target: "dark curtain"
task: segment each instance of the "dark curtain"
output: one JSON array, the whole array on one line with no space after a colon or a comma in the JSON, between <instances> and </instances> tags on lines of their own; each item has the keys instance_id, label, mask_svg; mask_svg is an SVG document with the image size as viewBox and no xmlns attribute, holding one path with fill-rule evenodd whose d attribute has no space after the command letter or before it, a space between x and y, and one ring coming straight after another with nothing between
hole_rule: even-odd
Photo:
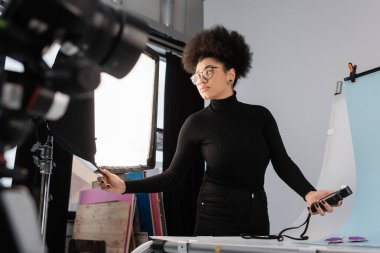
<instances>
[{"instance_id":1,"label":"dark curtain","mask_svg":"<svg viewBox=\"0 0 380 253\"><path fill-rule=\"evenodd\" d=\"M91 98L74 100L70 101L70 103L66 113L62 118L57 121L49 122L50 129L59 144L69 152L90 162L95 164L95 155L96 151L95 138L95 130L94 123L95 125L94 106L94 99L92 96Z\"/></svg>"},{"instance_id":2,"label":"dark curtain","mask_svg":"<svg viewBox=\"0 0 380 253\"><path fill-rule=\"evenodd\" d=\"M168 168L176 150L177 140L180 129L186 118L191 114L204 108L204 103L197 90L189 79L190 75L183 70L180 58L170 53L166 53L166 76L165 91L164 114L164 126L163 143L164 147L163 156L163 170ZM194 157L191 169L180 186L172 191L164 192L164 203L168 235L173 236L193 236L196 214L196 202L204 171L204 162L200 153L198 157Z\"/></svg>"},{"instance_id":3,"label":"dark curtain","mask_svg":"<svg viewBox=\"0 0 380 253\"><path fill-rule=\"evenodd\" d=\"M98 86L100 71L97 75L98 68L93 65L87 65L80 59L71 59L61 53L59 53L55 62L52 68L65 68L66 65L72 64L78 64L78 72L81 68L81 64L88 66L80 73L86 77L86 80L80 82L73 78L69 84L67 84L65 88L60 86L65 86L65 81L55 87L59 90L70 95L73 95L66 112L59 120L49 122L50 129L53 134L61 146L71 153L88 161L95 164L95 155L96 151L95 138L94 93L94 89ZM86 94L86 96L79 97L75 96L77 94ZM92 71L87 70L92 68Z\"/></svg>"}]
</instances>

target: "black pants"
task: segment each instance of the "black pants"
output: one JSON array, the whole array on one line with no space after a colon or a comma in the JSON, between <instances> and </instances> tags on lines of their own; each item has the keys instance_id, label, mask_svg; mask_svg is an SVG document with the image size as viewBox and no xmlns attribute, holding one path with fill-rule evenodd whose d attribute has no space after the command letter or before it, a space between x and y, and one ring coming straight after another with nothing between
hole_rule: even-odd
<instances>
[{"instance_id":1,"label":"black pants","mask_svg":"<svg viewBox=\"0 0 380 253\"><path fill-rule=\"evenodd\" d=\"M257 235L269 235L269 222L267 206L267 199L264 190L253 192L217 185L213 183L204 182L199 193L197 205L197 217L194 234L196 236L238 236L242 233L249 233Z\"/></svg>"}]
</instances>

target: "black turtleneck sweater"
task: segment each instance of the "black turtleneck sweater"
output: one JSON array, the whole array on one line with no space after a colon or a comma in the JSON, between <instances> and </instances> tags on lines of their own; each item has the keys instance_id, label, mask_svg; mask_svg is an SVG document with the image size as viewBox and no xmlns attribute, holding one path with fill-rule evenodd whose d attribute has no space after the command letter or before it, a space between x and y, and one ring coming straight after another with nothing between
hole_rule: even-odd
<instances>
[{"instance_id":1,"label":"black turtleneck sweater","mask_svg":"<svg viewBox=\"0 0 380 253\"><path fill-rule=\"evenodd\" d=\"M244 104L237 100L235 94L229 98L218 100L212 100L209 106L200 111L189 116L183 125L179 134L176 152L169 168L161 174L140 180L126 182L126 192L159 192L172 189L179 185L189 169L188 165L196 153L201 153L207 165L204 180L226 186L253 191L263 190L264 184L264 176L269 160L280 178L302 197L315 188L307 181L297 166L289 157L284 146L275 120L269 110L261 106Z\"/></svg>"}]
</instances>

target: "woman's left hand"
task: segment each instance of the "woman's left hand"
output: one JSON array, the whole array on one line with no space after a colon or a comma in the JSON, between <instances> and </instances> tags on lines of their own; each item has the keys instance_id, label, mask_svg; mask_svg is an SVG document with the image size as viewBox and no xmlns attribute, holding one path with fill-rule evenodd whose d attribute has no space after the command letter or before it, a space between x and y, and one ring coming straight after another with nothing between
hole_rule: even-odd
<instances>
[{"instance_id":1,"label":"woman's left hand","mask_svg":"<svg viewBox=\"0 0 380 253\"><path fill-rule=\"evenodd\" d=\"M316 191L310 191L307 195L306 193L305 200L306 200L308 205L307 208L310 214L318 214L322 216L324 216L326 212L330 213L333 211L333 207L336 207L342 205L342 201L339 202L335 205L331 205L322 199L335 191L327 190L318 190ZM316 212L312 212L311 207L313 204L316 209Z\"/></svg>"}]
</instances>

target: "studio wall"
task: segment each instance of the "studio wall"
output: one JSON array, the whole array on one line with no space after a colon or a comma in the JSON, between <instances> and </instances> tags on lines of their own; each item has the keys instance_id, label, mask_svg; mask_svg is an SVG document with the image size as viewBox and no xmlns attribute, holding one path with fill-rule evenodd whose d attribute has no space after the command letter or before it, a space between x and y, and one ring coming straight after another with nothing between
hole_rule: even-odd
<instances>
[{"instance_id":1,"label":"studio wall","mask_svg":"<svg viewBox=\"0 0 380 253\"><path fill-rule=\"evenodd\" d=\"M349 75L347 64L351 62L358 65L358 73L380 66L380 36L379 29L380 17L378 13L380 2L376 0L322 0L318 1L292 0L241 0L237 1L221 0L205 0L204 5L204 23L206 28L216 24L222 24L230 29L237 30L245 36L253 51L253 67L248 77L240 81L236 87L238 99L243 102L263 105L270 109L276 119L289 155L301 169L312 184L317 185L321 170L325 150L331 110L336 82ZM271 232L275 233L291 224L305 208L305 202L278 178L269 166L265 184L268 194L271 223Z\"/></svg>"}]
</instances>

